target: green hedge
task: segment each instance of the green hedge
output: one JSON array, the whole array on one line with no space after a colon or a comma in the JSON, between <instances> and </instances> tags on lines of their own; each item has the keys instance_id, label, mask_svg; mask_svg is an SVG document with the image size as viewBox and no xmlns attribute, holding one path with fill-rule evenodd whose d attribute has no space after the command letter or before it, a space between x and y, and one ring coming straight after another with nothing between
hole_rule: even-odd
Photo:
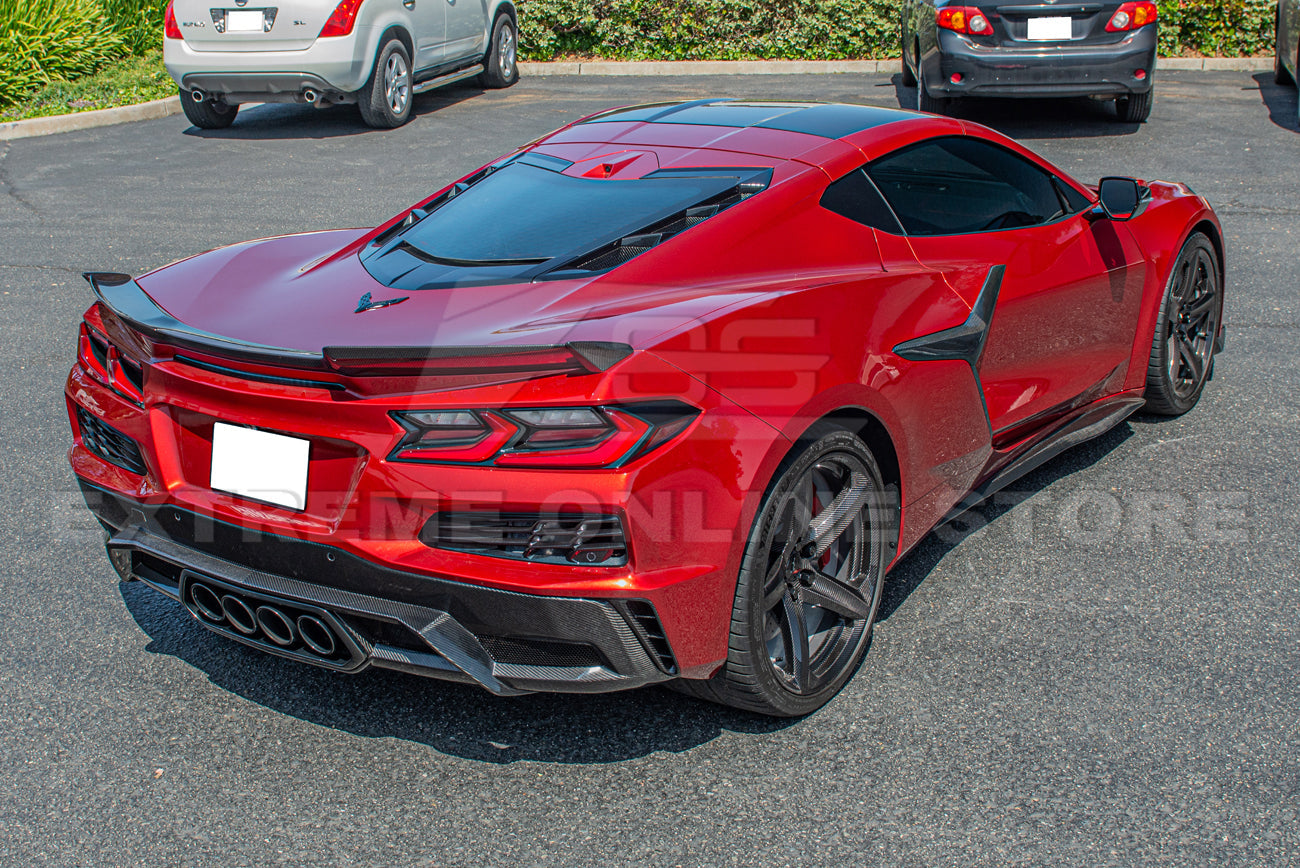
<instances>
[{"instance_id":1,"label":"green hedge","mask_svg":"<svg viewBox=\"0 0 1300 868\"><path fill-rule=\"evenodd\" d=\"M897 57L900 4L894 0L520 0L521 46L525 59L544 60L571 55L603 57L624 60L847 59ZM1160 46L1162 54L1254 55L1271 53L1275 0L1157 0L1160 14Z\"/></svg>"},{"instance_id":2,"label":"green hedge","mask_svg":"<svg viewBox=\"0 0 1300 868\"><path fill-rule=\"evenodd\" d=\"M141 55L160 46L162 19L167 0L0 0L0 106L12 103L42 86L69 80L92 73L109 61L130 54Z\"/></svg>"}]
</instances>

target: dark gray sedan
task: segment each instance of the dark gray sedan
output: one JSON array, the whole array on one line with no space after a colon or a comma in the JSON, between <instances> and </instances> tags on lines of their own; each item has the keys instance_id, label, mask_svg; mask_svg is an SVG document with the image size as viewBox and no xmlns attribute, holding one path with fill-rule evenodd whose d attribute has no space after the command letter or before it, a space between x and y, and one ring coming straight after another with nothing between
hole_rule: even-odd
<instances>
[{"instance_id":1,"label":"dark gray sedan","mask_svg":"<svg viewBox=\"0 0 1300 868\"><path fill-rule=\"evenodd\" d=\"M1147 0L1136 2L1057 0L995 2L990 0L969 7L945 0L904 0L901 24L902 73L904 85L917 87L917 109L943 114L953 99L971 97L1044 97L1087 96L1115 101L1118 119L1128 122L1144 122L1151 111L1157 38L1156 6Z\"/></svg>"}]
</instances>

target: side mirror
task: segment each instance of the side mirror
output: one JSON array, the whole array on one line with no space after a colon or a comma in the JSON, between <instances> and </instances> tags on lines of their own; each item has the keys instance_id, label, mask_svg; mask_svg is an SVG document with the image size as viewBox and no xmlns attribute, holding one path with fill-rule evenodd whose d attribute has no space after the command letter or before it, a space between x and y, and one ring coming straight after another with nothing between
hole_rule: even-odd
<instances>
[{"instance_id":1,"label":"side mirror","mask_svg":"<svg viewBox=\"0 0 1300 868\"><path fill-rule=\"evenodd\" d=\"M1134 178L1122 177L1103 177L1099 183L1099 203L1089 215L1095 218L1105 217L1117 221L1125 221L1135 218L1144 210L1151 197L1149 189L1139 184Z\"/></svg>"}]
</instances>

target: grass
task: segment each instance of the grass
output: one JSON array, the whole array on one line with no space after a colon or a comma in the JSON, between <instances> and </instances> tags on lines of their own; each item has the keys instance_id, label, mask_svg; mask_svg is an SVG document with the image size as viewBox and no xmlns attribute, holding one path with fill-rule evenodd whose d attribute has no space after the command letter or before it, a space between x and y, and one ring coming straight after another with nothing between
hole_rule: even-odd
<instances>
[{"instance_id":1,"label":"grass","mask_svg":"<svg viewBox=\"0 0 1300 868\"><path fill-rule=\"evenodd\" d=\"M13 104L0 109L0 122L67 114L146 102L177 94L176 86L163 67L161 49L155 49L141 56L130 56L108 63L93 74L67 82L55 82L42 87Z\"/></svg>"}]
</instances>

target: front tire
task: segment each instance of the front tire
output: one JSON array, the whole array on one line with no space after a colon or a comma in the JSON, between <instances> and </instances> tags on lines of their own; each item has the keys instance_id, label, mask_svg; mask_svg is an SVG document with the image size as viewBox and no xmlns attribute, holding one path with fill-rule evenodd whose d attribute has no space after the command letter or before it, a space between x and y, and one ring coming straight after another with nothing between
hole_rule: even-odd
<instances>
[{"instance_id":1,"label":"front tire","mask_svg":"<svg viewBox=\"0 0 1300 868\"><path fill-rule=\"evenodd\" d=\"M478 78L483 87L495 89L506 88L516 83L519 78L517 59L518 38L516 25L512 17L506 13L500 13L494 23L489 48L484 58L484 71Z\"/></svg>"},{"instance_id":2,"label":"front tire","mask_svg":"<svg viewBox=\"0 0 1300 868\"><path fill-rule=\"evenodd\" d=\"M682 680L677 686L692 695L741 709L784 718L812 713L830 700L856 671L867 649L888 563L889 535L898 528L876 461L858 436L820 422L804 437L804 449L785 460L753 525L740 571L732 616L728 658L722 669L708 682Z\"/></svg>"},{"instance_id":3,"label":"front tire","mask_svg":"<svg viewBox=\"0 0 1300 868\"><path fill-rule=\"evenodd\" d=\"M1132 94L1127 97L1116 99L1116 106L1117 117L1121 122L1132 123L1143 123L1149 118L1153 103L1154 89L1142 94Z\"/></svg>"},{"instance_id":4,"label":"front tire","mask_svg":"<svg viewBox=\"0 0 1300 868\"><path fill-rule=\"evenodd\" d=\"M201 129L227 129L233 122L238 111L238 105L210 99L195 103L190 91L181 89L179 94L184 114L191 124Z\"/></svg>"},{"instance_id":5,"label":"front tire","mask_svg":"<svg viewBox=\"0 0 1300 868\"><path fill-rule=\"evenodd\" d=\"M1281 54L1282 50L1280 17L1280 10L1279 8L1278 17L1275 23L1275 52L1274 75L1274 82L1279 85L1288 85L1293 83L1293 79L1291 75L1284 65ZM1300 69L1300 65L1296 68Z\"/></svg>"},{"instance_id":6,"label":"front tire","mask_svg":"<svg viewBox=\"0 0 1300 868\"><path fill-rule=\"evenodd\" d=\"M1147 411L1156 415L1174 416L1184 414L1196 404L1211 373L1221 324L1223 300L1222 277L1215 249L1207 237L1198 231L1187 240L1174 263L1160 307L1149 359L1145 397Z\"/></svg>"},{"instance_id":7,"label":"front tire","mask_svg":"<svg viewBox=\"0 0 1300 868\"><path fill-rule=\"evenodd\" d=\"M900 36L901 74L901 82L904 87L913 87L917 85L917 78L908 62L904 38ZM919 54L914 51L914 60ZM915 61L919 64L919 60Z\"/></svg>"},{"instance_id":8,"label":"front tire","mask_svg":"<svg viewBox=\"0 0 1300 868\"><path fill-rule=\"evenodd\" d=\"M358 106L364 121L368 126L376 128L394 128L404 125L410 118L413 101L413 84L410 57L403 43L396 39L390 39L382 46L369 79L358 94Z\"/></svg>"}]
</instances>

